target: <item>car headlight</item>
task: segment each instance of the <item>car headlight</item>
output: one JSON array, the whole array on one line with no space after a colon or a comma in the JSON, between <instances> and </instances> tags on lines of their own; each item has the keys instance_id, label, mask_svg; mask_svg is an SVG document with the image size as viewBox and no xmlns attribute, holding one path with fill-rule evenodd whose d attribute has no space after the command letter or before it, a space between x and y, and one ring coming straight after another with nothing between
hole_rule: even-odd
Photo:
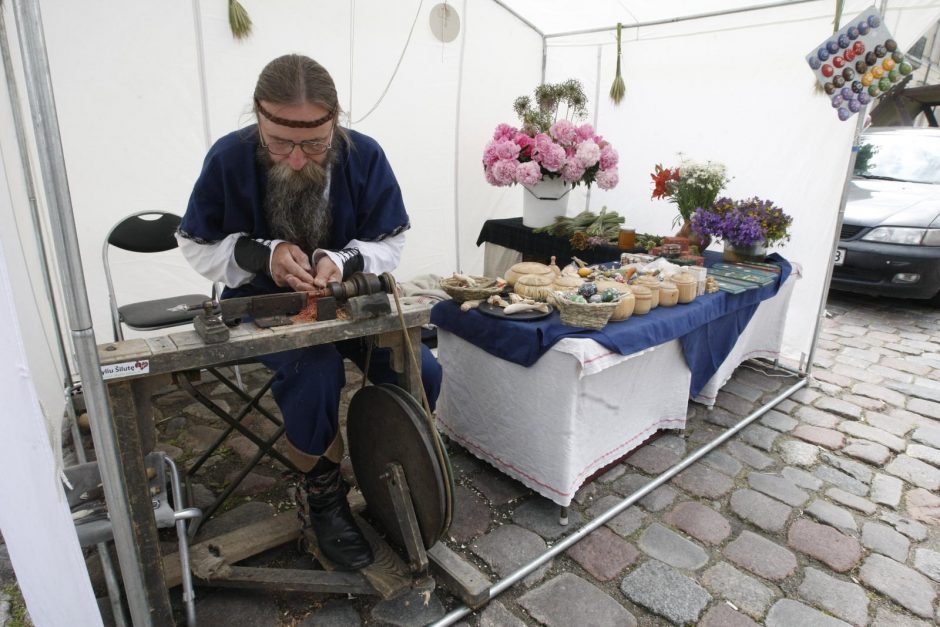
<instances>
[{"instance_id":1,"label":"car headlight","mask_svg":"<svg viewBox=\"0 0 940 627\"><path fill-rule=\"evenodd\" d=\"M940 229L928 229L905 227L877 227L861 238L864 241L909 245L940 246Z\"/></svg>"}]
</instances>

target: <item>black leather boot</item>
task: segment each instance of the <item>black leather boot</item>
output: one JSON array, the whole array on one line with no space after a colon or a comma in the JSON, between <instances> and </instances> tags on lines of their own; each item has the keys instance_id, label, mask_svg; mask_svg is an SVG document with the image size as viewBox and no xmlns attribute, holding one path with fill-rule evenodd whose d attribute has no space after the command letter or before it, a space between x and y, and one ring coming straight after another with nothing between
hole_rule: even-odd
<instances>
[{"instance_id":1,"label":"black leather boot","mask_svg":"<svg viewBox=\"0 0 940 627\"><path fill-rule=\"evenodd\" d=\"M374 558L371 548L352 516L346 496L349 488L341 476L339 465L322 456L311 471L306 474L305 479L306 498L310 525L316 536L318 546L324 555L341 570L357 570L365 567L372 563Z\"/></svg>"}]
</instances>

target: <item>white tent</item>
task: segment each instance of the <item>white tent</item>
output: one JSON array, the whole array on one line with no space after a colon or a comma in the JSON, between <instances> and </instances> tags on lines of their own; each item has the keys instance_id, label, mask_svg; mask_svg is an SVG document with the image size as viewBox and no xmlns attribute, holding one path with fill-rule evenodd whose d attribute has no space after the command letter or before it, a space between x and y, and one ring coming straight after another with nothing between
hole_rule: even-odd
<instances>
[{"instance_id":1,"label":"white tent","mask_svg":"<svg viewBox=\"0 0 940 627\"><path fill-rule=\"evenodd\" d=\"M432 2L241 0L254 22L253 35L239 42L230 33L226 0L193 0L189 3L43 2L40 6L85 280L98 343L112 339L100 250L106 233L122 216L141 210L183 211L207 147L224 133L250 123L250 95L259 70L271 59L288 51L309 55L324 64L335 78L349 126L376 137L388 154L402 187L412 223L398 280L428 273L483 270L483 251L474 244L484 220L521 215L522 189L489 187L482 176L481 153L498 122L516 123L511 102L541 82L578 78L589 96L589 118L620 153L620 185L610 191L576 189L567 213L604 206L619 212L640 232L670 233L674 207L651 199L649 173L655 163L676 163L679 154L726 163L732 177L728 195L769 197L795 217L791 242L779 251L804 267L788 317L784 350L797 361L809 354L826 275L855 123L841 123L817 91L803 56L831 33L835 1L826 0L742 3L731 0L598 0L576 3L542 0L464 0L448 6L459 18L459 36L447 44L434 37ZM31 214L29 175L38 176L32 128L24 128L29 159L21 159L10 95L18 85L19 106L26 110L25 83L15 23L6 3L2 4L15 79L0 90L0 170L7 192L0 197L0 238L28 363L45 414L61 414L65 369L54 326L67 308L54 276L55 307L45 297L40 246ZM117 288L125 300L208 288L176 253L143 263L112 256ZM885 5L885 22L903 51L940 15L940 0L909 0ZM618 107L606 95L614 75L616 22L623 22L623 75L628 91ZM869 2L845 0L846 20L868 7ZM44 219L38 234L49 240L49 226ZM46 216L41 193L39 216Z\"/></svg>"}]
</instances>

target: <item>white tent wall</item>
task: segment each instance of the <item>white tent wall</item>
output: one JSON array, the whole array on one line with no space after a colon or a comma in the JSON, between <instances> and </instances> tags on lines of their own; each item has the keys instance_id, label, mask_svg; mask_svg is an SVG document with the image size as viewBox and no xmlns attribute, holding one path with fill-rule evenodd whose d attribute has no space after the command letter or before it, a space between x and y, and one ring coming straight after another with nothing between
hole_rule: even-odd
<instances>
[{"instance_id":1,"label":"white tent wall","mask_svg":"<svg viewBox=\"0 0 940 627\"><path fill-rule=\"evenodd\" d=\"M17 316L23 323L20 328L38 400L50 429L50 439L58 436L52 432L52 425L58 425L64 412L64 384L65 374L56 333L56 322L44 282L41 253L30 207L30 201L25 172L21 162L8 83L4 81L0 91L0 193L0 237L5 253L7 267L11 269L10 280ZM18 45L12 15L5 2L3 9L11 57L18 59ZM45 206L39 206L39 217L42 221L46 216ZM58 281L52 276L52 289L59 294ZM27 124L27 144L31 138ZM13 420L19 416L7 415ZM23 114L28 120L28 110ZM54 258L49 262L54 266Z\"/></svg>"},{"instance_id":2,"label":"white tent wall","mask_svg":"<svg viewBox=\"0 0 940 627\"><path fill-rule=\"evenodd\" d=\"M484 247L476 247L476 241L484 222L489 219L521 216L523 190L518 187L495 187L486 183L483 174L482 157L484 148L499 123L515 123L517 119L511 104L519 96L529 94L540 81L542 64L542 37L500 6L489 0L471 0L463 15L466 39L465 45L460 106L457 194L458 230L460 257L456 269L449 266L437 270L438 275L455 269L482 274Z\"/></svg>"}]
</instances>

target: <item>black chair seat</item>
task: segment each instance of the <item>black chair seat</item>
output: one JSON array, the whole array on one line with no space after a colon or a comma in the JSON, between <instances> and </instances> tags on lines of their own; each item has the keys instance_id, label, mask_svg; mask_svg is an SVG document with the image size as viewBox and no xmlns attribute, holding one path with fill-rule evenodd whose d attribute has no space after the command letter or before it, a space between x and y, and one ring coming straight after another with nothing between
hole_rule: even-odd
<instances>
[{"instance_id":1,"label":"black chair seat","mask_svg":"<svg viewBox=\"0 0 940 627\"><path fill-rule=\"evenodd\" d=\"M188 310L183 307L198 307L211 297L201 294L191 294L155 300L128 304L118 309L122 321L129 327L138 330L156 329L183 324L190 321L198 314L198 310Z\"/></svg>"}]
</instances>

